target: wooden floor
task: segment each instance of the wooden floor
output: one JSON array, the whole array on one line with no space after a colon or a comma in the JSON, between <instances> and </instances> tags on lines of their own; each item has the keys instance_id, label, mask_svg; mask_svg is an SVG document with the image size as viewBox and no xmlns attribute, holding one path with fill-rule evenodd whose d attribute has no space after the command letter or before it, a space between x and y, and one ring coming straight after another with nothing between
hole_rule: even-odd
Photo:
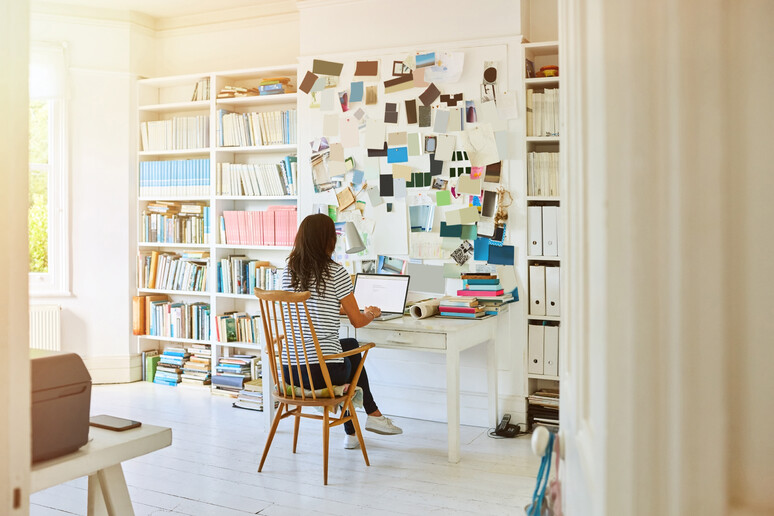
<instances>
[{"instance_id":1,"label":"wooden floor","mask_svg":"<svg viewBox=\"0 0 774 516\"><path fill-rule=\"evenodd\" d=\"M231 408L231 400L189 387L172 388L144 382L129 384L93 387L91 413L115 415L173 428L173 446L124 463L124 470L136 515L169 514L232 516L252 514L271 515L311 515L522 514L531 497L540 461L530 451L528 437L495 440L488 437L485 428L461 427L462 462L450 465L446 459L446 424L394 417L405 433L397 436L383 436L364 431L371 466L366 468L360 450L343 449L343 429L334 429L331 438L328 487L322 484L322 446L321 425L315 421L302 421L297 454L292 454L292 422L282 421L262 473L255 472L266 437L262 422L262 413ZM31 515L87 514L86 478L81 479L31 495Z\"/></svg>"}]
</instances>

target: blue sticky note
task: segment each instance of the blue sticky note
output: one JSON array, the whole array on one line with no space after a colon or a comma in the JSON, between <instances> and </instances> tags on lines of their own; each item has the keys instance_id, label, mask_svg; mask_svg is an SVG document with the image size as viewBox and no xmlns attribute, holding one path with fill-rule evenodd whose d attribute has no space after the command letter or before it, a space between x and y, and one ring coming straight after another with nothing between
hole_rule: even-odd
<instances>
[{"instance_id":1,"label":"blue sticky note","mask_svg":"<svg viewBox=\"0 0 774 516\"><path fill-rule=\"evenodd\" d=\"M350 98L349 100L351 103L356 102L361 102L363 98L363 81L353 82L351 84Z\"/></svg>"},{"instance_id":2,"label":"blue sticky note","mask_svg":"<svg viewBox=\"0 0 774 516\"><path fill-rule=\"evenodd\" d=\"M387 153L388 163L403 163L408 161L408 147L397 147L395 148L389 148Z\"/></svg>"},{"instance_id":3,"label":"blue sticky note","mask_svg":"<svg viewBox=\"0 0 774 516\"><path fill-rule=\"evenodd\" d=\"M489 258L489 246L490 238L478 237L474 242L474 260L487 261Z\"/></svg>"},{"instance_id":4,"label":"blue sticky note","mask_svg":"<svg viewBox=\"0 0 774 516\"><path fill-rule=\"evenodd\" d=\"M489 246L489 256L487 262L491 264L514 265L514 246L504 246L500 247L494 246Z\"/></svg>"},{"instance_id":5,"label":"blue sticky note","mask_svg":"<svg viewBox=\"0 0 774 516\"><path fill-rule=\"evenodd\" d=\"M364 172L359 170L353 170L353 175L352 182L357 185L359 185L363 183L364 176Z\"/></svg>"}]
</instances>

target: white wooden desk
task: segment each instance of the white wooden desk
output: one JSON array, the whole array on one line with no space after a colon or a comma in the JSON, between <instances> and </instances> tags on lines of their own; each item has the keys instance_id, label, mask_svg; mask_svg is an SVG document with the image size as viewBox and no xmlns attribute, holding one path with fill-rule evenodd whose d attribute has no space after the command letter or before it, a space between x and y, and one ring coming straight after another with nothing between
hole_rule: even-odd
<instances>
[{"instance_id":1,"label":"white wooden desk","mask_svg":"<svg viewBox=\"0 0 774 516\"><path fill-rule=\"evenodd\" d=\"M128 490L121 466L121 462L143 455L170 445L172 440L172 429L144 424L137 428L119 432L91 427L89 433L89 442L77 451L61 457L35 464L31 467L30 490L33 493L84 476L88 476L88 516L107 514L111 516L134 515Z\"/></svg>"},{"instance_id":2,"label":"white wooden desk","mask_svg":"<svg viewBox=\"0 0 774 516\"><path fill-rule=\"evenodd\" d=\"M374 321L364 328L354 329L346 318L341 319L342 328L348 328L349 336L355 338L361 343L374 342L378 348L424 351L444 354L446 362L447 417L448 437L448 461L455 463L460 461L460 374L460 351L482 344L487 346L488 414L490 422L496 425L498 420L497 407L498 396L496 342L497 317L492 317L482 320L459 320L435 317L419 320L407 316L387 321Z\"/></svg>"}]
</instances>

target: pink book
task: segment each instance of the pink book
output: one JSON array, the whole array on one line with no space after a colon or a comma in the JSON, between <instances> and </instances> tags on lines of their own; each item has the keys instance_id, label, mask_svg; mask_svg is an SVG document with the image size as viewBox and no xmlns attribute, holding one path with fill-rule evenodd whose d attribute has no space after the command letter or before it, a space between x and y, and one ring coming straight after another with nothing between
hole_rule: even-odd
<instances>
[{"instance_id":1,"label":"pink book","mask_svg":"<svg viewBox=\"0 0 774 516\"><path fill-rule=\"evenodd\" d=\"M466 290L457 290L457 296L468 296L470 297L483 296L487 297L503 295L505 290L501 290L493 291Z\"/></svg>"},{"instance_id":2,"label":"pink book","mask_svg":"<svg viewBox=\"0 0 774 516\"><path fill-rule=\"evenodd\" d=\"M226 240L225 244L238 244L238 233L236 220L237 216L235 211L224 211L223 216L225 221L226 235Z\"/></svg>"},{"instance_id":3,"label":"pink book","mask_svg":"<svg viewBox=\"0 0 774 516\"><path fill-rule=\"evenodd\" d=\"M262 213L262 217L263 219L262 224L264 235L264 245L275 245L275 219L273 210L268 210Z\"/></svg>"},{"instance_id":4,"label":"pink book","mask_svg":"<svg viewBox=\"0 0 774 516\"><path fill-rule=\"evenodd\" d=\"M440 305L439 309L441 313L447 312L466 313L476 313L478 308L474 307L464 307L450 306L446 306Z\"/></svg>"},{"instance_id":5,"label":"pink book","mask_svg":"<svg viewBox=\"0 0 774 516\"><path fill-rule=\"evenodd\" d=\"M249 244L248 239L246 217L246 213L243 211L237 211L238 225L238 245L245 245Z\"/></svg>"}]
</instances>

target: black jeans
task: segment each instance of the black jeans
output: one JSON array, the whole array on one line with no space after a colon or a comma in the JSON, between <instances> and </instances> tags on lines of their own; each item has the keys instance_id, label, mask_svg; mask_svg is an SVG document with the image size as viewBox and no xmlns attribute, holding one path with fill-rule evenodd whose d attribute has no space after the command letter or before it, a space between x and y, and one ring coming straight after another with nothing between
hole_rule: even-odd
<instances>
[{"instance_id":1,"label":"black jeans","mask_svg":"<svg viewBox=\"0 0 774 516\"><path fill-rule=\"evenodd\" d=\"M327 365L332 385L341 385L350 383L362 358L360 354L344 357L344 363L328 363ZM367 414L375 412L378 408L371 393L365 368L363 367L357 385L363 389L363 405ZM319 364L309 364L313 384L318 388L325 385ZM344 352L358 348L359 344L357 340L352 338L339 340ZM310 383L306 368L302 367L302 384L309 389ZM351 435L355 434L354 426L350 421L344 424L346 434ZM287 365L283 365L284 373L287 377L291 374ZM295 367L292 374L295 381L299 381Z\"/></svg>"}]
</instances>

